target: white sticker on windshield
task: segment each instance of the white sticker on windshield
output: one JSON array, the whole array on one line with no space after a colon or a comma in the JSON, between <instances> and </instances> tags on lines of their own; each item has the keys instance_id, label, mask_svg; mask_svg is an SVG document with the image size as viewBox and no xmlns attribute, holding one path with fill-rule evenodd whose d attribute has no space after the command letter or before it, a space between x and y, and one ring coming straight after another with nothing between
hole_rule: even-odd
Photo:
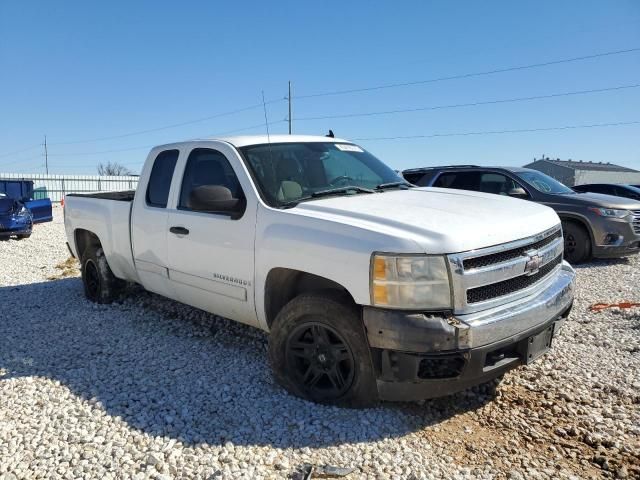
<instances>
[{"instance_id":1,"label":"white sticker on windshield","mask_svg":"<svg viewBox=\"0 0 640 480\"><path fill-rule=\"evenodd\" d=\"M337 148L342 151L361 152L363 152L363 149L356 145L350 144L335 144L336 148Z\"/></svg>"}]
</instances>

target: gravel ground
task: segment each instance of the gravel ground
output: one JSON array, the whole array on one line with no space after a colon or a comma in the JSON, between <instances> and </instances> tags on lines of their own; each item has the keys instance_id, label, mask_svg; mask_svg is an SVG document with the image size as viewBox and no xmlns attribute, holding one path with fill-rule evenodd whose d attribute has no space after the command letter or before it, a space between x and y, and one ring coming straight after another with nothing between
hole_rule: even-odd
<instances>
[{"instance_id":1,"label":"gravel ground","mask_svg":"<svg viewBox=\"0 0 640 480\"><path fill-rule=\"evenodd\" d=\"M75 262L68 260L60 209L56 209L55 222L37 226L30 240L0 242L0 480L28 478L302 478L303 464L354 467L348 478L640 478L640 309L589 313L586 308L594 302L640 301L640 259L595 262L578 269L578 291L574 310L551 351L535 364L510 372L499 386L483 386L443 399L415 404L384 404L378 408L358 411L319 406L290 396L274 384L266 360L266 336L259 331L135 289L118 304L100 307L85 301Z\"/></svg>"}]
</instances>

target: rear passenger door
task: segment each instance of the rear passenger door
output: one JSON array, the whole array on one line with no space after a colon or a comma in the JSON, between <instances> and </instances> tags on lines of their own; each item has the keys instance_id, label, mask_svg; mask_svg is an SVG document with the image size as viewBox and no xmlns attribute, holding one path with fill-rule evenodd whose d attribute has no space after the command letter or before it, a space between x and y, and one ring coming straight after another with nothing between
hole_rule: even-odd
<instances>
[{"instance_id":1,"label":"rear passenger door","mask_svg":"<svg viewBox=\"0 0 640 480\"><path fill-rule=\"evenodd\" d=\"M253 291L254 269L254 244L257 202L237 152L226 144L220 143L214 148L195 148L190 151L186 162L174 206L169 213L169 221L166 228L168 239L169 276L179 301L240 322L257 325ZM206 186L227 187L234 199L244 199L244 210L233 215L224 212L201 211L192 194L195 188Z\"/></svg>"},{"instance_id":2,"label":"rear passenger door","mask_svg":"<svg viewBox=\"0 0 640 480\"><path fill-rule=\"evenodd\" d=\"M167 209L174 172L180 153L178 149L160 151L156 156L151 167L150 173L144 172L141 184L144 185L144 177L148 178L145 192L138 191L135 197L131 222L132 246L136 270L141 283L147 290L169 297L174 298L174 293L169 282L167 244L167 225L168 213Z\"/></svg>"}]
</instances>

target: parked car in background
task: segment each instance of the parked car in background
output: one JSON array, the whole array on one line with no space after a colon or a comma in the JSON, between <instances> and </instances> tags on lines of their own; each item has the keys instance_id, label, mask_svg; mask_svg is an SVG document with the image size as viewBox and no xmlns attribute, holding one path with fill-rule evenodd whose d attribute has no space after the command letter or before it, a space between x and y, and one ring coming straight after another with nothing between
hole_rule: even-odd
<instances>
[{"instance_id":1,"label":"parked car in background","mask_svg":"<svg viewBox=\"0 0 640 480\"><path fill-rule=\"evenodd\" d=\"M583 193L585 192L598 193L629 198L635 200L640 200L640 188L632 185L616 184L584 184L572 187L574 191Z\"/></svg>"},{"instance_id":2,"label":"parked car in background","mask_svg":"<svg viewBox=\"0 0 640 480\"><path fill-rule=\"evenodd\" d=\"M19 202L27 208L31 214L33 223L40 223L52 221L52 204L50 198L34 198L34 182L30 180L0 179L0 192L6 195L7 197Z\"/></svg>"},{"instance_id":3,"label":"parked car in background","mask_svg":"<svg viewBox=\"0 0 640 480\"><path fill-rule=\"evenodd\" d=\"M553 208L558 214L562 222L565 246L565 258L571 263L579 263L587 260L591 257L602 258L637 254L640 250L640 201L596 193L578 193L554 179L536 170L513 167L483 167L472 165L434 167L405 170L402 175L411 183L420 186L461 189L490 193L533 201Z\"/></svg>"},{"instance_id":4,"label":"parked car in background","mask_svg":"<svg viewBox=\"0 0 640 480\"><path fill-rule=\"evenodd\" d=\"M0 193L0 239L6 239L13 236L19 239L28 238L32 232L33 221L31 213L24 205L23 203L10 197L4 193Z\"/></svg>"},{"instance_id":5,"label":"parked car in background","mask_svg":"<svg viewBox=\"0 0 640 480\"><path fill-rule=\"evenodd\" d=\"M442 396L489 380L521 364L528 364L547 351L572 306L575 272L562 258L563 244L559 218L553 210L540 205L479 193L415 188L371 154L355 144L335 138L289 135L273 135L189 141L156 147L149 153L136 191L65 196L65 226L70 249L80 261L85 294L92 302L110 302L124 279L161 295L269 331L269 356L276 380L293 394L318 402L354 406L371 405L379 399L410 400Z\"/></svg>"}]
</instances>

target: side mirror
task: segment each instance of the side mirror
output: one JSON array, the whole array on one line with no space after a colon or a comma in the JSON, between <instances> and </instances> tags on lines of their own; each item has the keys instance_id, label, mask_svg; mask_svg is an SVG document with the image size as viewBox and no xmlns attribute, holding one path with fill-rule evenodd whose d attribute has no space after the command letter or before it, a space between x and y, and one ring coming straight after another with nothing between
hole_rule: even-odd
<instances>
[{"instance_id":1,"label":"side mirror","mask_svg":"<svg viewBox=\"0 0 640 480\"><path fill-rule=\"evenodd\" d=\"M190 194L187 207L192 210L202 212L228 214L235 218L239 218L244 212L246 204L245 199L234 198L231 192L227 187L219 185L201 185L193 189Z\"/></svg>"},{"instance_id":2,"label":"side mirror","mask_svg":"<svg viewBox=\"0 0 640 480\"><path fill-rule=\"evenodd\" d=\"M508 191L508 196L518 198L524 199L528 198L528 195L526 191L521 187L517 187Z\"/></svg>"}]
</instances>

